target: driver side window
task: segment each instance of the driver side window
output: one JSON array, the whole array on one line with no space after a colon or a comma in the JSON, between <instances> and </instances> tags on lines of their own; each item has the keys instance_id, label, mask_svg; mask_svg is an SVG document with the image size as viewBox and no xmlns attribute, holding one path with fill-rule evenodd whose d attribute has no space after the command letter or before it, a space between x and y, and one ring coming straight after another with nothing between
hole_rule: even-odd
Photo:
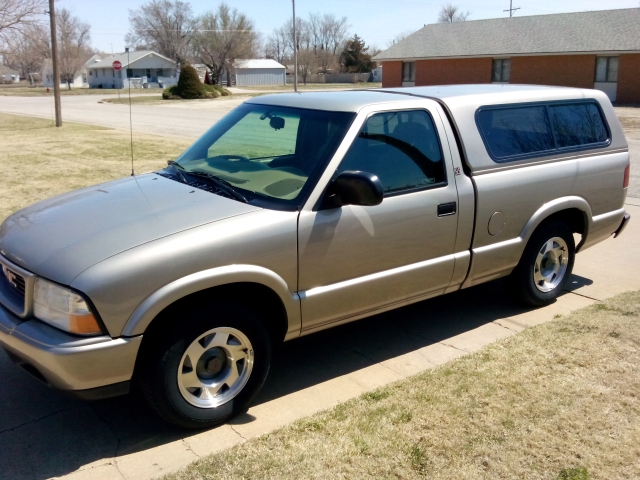
<instances>
[{"instance_id":1,"label":"driver side window","mask_svg":"<svg viewBox=\"0 0 640 480\"><path fill-rule=\"evenodd\" d=\"M376 174L380 180L386 196L443 185L446 181L442 152L434 123L429 113L423 110L388 112L374 114L368 118L343 160L336 175L348 170L358 170Z\"/></svg>"}]
</instances>

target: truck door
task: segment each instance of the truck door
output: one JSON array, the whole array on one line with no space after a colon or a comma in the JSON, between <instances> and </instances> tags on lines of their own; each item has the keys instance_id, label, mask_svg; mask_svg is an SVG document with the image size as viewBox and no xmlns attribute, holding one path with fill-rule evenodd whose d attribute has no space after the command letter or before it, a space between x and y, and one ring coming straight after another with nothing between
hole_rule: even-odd
<instances>
[{"instance_id":1,"label":"truck door","mask_svg":"<svg viewBox=\"0 0 640 480\"><path fill-rule=\"evenodd\" d=\"M454 267L454 248L458 218L457 195L450 153L441 119L432 101L420 101L428 106L413 109L381 111L359 116L360 128L332 178L347 170L359 170L377 174L384 188L384 199L380 205L366 207L349 205L325 210L303 209L299 221L299 288L302 312L302 330L314 330L327 324L349 320L378 310L443 293L450 283Z\"/></svg>"}]
</instances>

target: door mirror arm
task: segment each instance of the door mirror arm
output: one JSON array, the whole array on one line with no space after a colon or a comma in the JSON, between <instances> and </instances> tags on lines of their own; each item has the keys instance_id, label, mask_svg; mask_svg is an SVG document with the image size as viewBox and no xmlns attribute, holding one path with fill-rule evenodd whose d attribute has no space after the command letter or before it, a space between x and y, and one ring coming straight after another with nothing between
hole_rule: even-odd
<instances>
[{"instance_id":1,"label":"door mirror arm","mask_svg":"<svg viewBox=\"0 0 640 480\"><path fill-rule=\"evenodd\" d=\"M336 179L331 182L326 191L320 206L320 210L336 208L347 205L372 206L379 205L383 199L383 187L379 179L376 175L367 172L359 171L343 171Z\"/></svg>"}]
</instances>

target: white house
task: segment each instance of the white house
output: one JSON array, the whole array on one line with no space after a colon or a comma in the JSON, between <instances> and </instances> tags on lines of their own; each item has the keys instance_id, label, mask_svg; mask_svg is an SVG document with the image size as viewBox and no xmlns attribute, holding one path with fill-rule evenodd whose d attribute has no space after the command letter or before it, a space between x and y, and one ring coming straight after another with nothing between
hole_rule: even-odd
<instances>
[{"instance_id":1,"label":"white house","mask_svg":"<svg viewBox=\"0 0 640 480\"><path fill-rule=\"evenodd\" d=\"M144 50L112 54L106 56L88 68L88 83L90 88L128 88L131 81L131 88L165 88L177 83L176 62L156 52ZM112 66L115 61L119 61L123 68L119 71L115 71Z\"/></svg>"},{"instance_id":2,"label":"white house","mask_svg":"<svg viewBox=\"0 0 640 480\"><path fill-rule=\"evenodd\" d=\"M88 59L80 70L76 74L73 80L70 84L72 88L85 88L89 86L88 79L88 68L92 65L101 60L101 56L94 54ZM53 67L51 59L44 59L41 75L42 75L43 86L53 88ZM61 88L67 88L67 83L61 76L60 83Z\"/></svg>"},{"instance_id":3,"label":"white house","mask_svg":"<svg viewBox=\"0 0 640 480\"><path fill-rule=\"evenodd\" d=\"M0 80L4 83L19 83L20 79L20 76L18 72L13 70L8 67L4 65L0 65Z\"/></svg>"},{"instance_id":4,"label":"white house","mask_svg":"<svg viewBox=\"0 0 640 480\"><path fill-rule=\"evenodd\" d=\"M286 67L272 59L242 59L234 62L235 86L279 85L286 85ZM226 75L224 75L223 84L226 82Z\"/></svg>"}]
</instances>

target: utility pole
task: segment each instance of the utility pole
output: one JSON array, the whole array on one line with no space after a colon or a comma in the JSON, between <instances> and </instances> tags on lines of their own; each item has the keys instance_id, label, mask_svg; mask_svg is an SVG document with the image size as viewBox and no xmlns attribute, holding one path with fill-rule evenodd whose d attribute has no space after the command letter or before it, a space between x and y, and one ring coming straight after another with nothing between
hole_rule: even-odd
<instances>
[{"instance_id":1,"label":"utility pole","mask_svg":"<svg viewBox=\"0 0 640 480\"><path fill-rule=\"evenodd\" d=\"M297 43L296 26L295 2L295 0L292 0L293 6L293 38L294 60L294 92L298 91L297 87L298 63L297 49L298 47Z\"/></svg>"},{"instance_id":2,"label":"utility pole","mask_svg":"<svg viewBox=\"0 0 640 480\"><path fill-rule=\"evenodd\" d=\"M510 8L506 10L502 10L505 12L509 12L510 15L508 16L512 17L514 12L519 9L521 8L519 7L513 8L513 4L512 6L513 1L511 0L510 1Z\"/></svg>"},{"instance_id":3,"label":"utility pole","mask_svg":"<svg viewBox=\"0 0 640 480\"><path fill-rule=\"evenodd\" d=\"M53 75L54 93L55 119L56 127L61 127L62 125L61 107L60 98L60 79L58 65L57 37L56 32L56 24L54 4L55 0L49 0L49 9L51 36L51 49L52 53Z\"/></svg>"}]
</instances>

